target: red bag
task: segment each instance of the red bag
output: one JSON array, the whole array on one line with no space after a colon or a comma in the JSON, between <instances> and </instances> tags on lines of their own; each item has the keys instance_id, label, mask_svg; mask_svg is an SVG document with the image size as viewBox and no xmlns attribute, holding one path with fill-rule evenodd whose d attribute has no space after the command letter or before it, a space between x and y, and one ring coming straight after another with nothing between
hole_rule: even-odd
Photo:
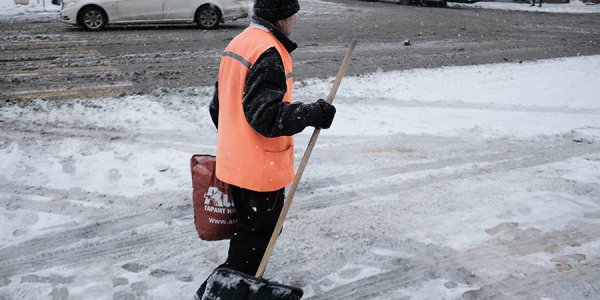
<instances>
[{"instance_id":1,"label":"red bag","mask_svg":"<svg viewBox=\"0 0 600 300\"><path fill-rule=\"evenodd\" d=\"M215 174L216 168L216 156L200 154L194 154L191 159L191 167L193 190L194 223L199 236L204 241L231 239L237 221L236 212L229 184L223 182L216 178Z\"/></svg>"}]
</instances>

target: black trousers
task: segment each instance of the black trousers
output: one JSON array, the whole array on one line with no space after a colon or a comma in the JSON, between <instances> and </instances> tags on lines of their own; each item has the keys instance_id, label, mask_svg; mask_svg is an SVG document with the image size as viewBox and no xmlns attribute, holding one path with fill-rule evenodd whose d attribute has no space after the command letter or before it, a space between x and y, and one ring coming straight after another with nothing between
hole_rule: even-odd
<instances>
[{"instance_id":1,"label":"black trousers","mask_svg":"<svg viewBox=\"0 0 600 300\"><path fill-rule=\"evenodd\" d=\"M278 219L284 204L284 188L276 191L268 192L258 192L232 186L233 201L235 205L238 222L234 234L230 242L228 257L225 263L221 266L236 270L249 275L255 276Z\"/></svg>"},{"instance_id":2,"label":"black trousers","mask_svg":"<svg viewBox=\"0 0 600 300\"><path fill-rule=\"evenodd\" d=\"M284 188L276 191L268 192L258 192L245 189L231 185L233 200L235 205L238 222L235 229L234 235L231 239L226 262L216 268L225 267L253 276L255 276L284 204L285 193ZM207 284L207 278L202 284L196 293L197 299L201 299Z\"/></svg>"}]
</instances>

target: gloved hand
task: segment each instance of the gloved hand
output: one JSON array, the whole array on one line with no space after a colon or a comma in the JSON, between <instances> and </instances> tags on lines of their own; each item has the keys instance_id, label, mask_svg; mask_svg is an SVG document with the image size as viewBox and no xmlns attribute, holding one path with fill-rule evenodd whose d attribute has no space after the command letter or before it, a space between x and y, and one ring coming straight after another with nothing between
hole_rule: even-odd
<instances>
[{"instance_id":1,"label":"gloved hand","mask_svg":"<svg viewBox=\"0 0 600 300\"><path fill-rule=\"evenodd\" d=\"M323 129L326 129L330 127L334 118L336 112L336 108L334 106L323 99L319 99L316 103L318 103L321 109L321 114L322 116L320 124L316 126L315 127Z\"/></svg>"}]
</instances>

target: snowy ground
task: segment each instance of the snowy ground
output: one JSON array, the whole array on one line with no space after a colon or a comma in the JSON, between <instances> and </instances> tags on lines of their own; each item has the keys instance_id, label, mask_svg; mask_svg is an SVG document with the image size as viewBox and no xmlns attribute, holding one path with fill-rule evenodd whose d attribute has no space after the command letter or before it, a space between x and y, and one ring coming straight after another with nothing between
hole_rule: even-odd
<instances>
[{"instance_id":1,"label":"snowy ground","mask_svg":"<svg viewBox=\"0 0 600 300\"><path fill-rule=\"evenodd\" d=\"M266 275L303 288L310 299L564 299L597 298L600 294L600 116L600 55L530 62L373 73L345 79L335 101L338 111L333 127L321 134ZM226 257L227 242L201 242L194 232L188 159L194 153L214 153L215 132L206 110L213 89L206 87L126 97L62 102L37 101L27 106L2 106L0 112L0 299L189 299L202 280ZM296 82L295 98L312 100L326 95L332 80ZM296 136L298 161L311 131Z\"/></svg>"}]
</instances>

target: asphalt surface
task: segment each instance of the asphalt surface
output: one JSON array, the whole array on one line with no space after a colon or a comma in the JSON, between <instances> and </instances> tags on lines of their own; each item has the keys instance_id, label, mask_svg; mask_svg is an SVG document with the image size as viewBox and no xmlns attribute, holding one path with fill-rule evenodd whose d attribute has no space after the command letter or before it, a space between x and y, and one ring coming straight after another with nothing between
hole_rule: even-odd
<instances>
[{"instance_id":1,"label":"asphalt surface","mask_svg":"<svg viewBox=\"0 0 600 300\"><path fill-rule=\"evenodd\" d=\"M334 76L350 39L357 39L359 43L348 74L353 75L372 72L446 66L525 61L556 57L600 54L600 19L594 14L557 14L471 9L419 7L373 2L334 0L335 2L304 2L293 38L300 46L294 53L296 80ZM193 86L211 86L216 79L220 54L229 41L247 26L249 18L224 24L219 30L203 31L192 25L164 26L125 26L111 27L101 32L86 32L58 21L58 17L50 16L33 22L25 17L0 19L0 99L2 103L40 98L47 99L88 98L148 93L161 89L175 89Z\"/></svg>"}]
</instances>

